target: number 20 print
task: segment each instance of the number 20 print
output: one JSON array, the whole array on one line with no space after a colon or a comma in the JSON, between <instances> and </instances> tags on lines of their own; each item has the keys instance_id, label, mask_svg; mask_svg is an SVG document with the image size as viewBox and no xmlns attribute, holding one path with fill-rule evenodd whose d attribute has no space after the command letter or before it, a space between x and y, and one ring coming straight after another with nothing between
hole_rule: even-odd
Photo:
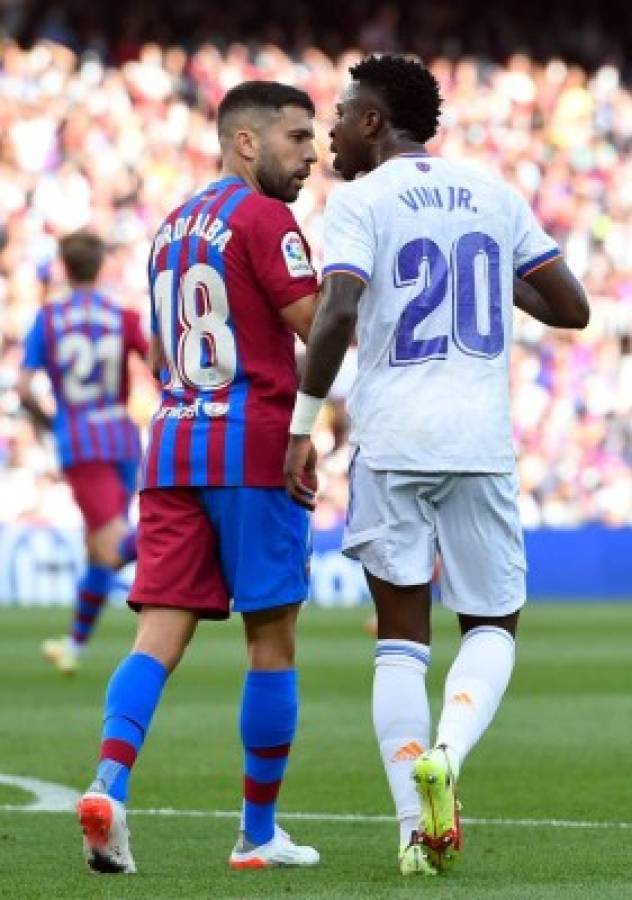
<instances>
[{"instance_id":1,"label":"number 20 print","mask_svg":"<svg viewBox=\"0 0 632 900\"><path fill-rule=\"evenodd\" d=\"M504 347L504 332L502 316L500 249L496 241L488 235L478 232L471 232L463 235L454 243L449 261L435 242L428 238L417 238L407 243L399 250L395 265L395 286L401 288L416 284L424 277L424 284L421 290L405 307L398 322L391 354L391 365L410 365L432 359L444 359L448 356L449 334L415 338L415 330L446 298L451 280L451 300L453 308L453 339L459 350L469 355L492 358L500 354ZM485 284L488 304L489 329L483 333L479 329L477 319L477 266L482 276L481 281Z\"/></svg>"}]
</instances>

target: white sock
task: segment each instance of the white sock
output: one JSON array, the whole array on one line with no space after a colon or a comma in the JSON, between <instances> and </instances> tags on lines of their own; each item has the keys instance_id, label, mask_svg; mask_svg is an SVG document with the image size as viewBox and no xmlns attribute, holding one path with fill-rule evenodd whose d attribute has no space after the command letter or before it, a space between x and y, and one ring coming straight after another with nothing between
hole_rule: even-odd
<instances>
[{"instance_id":1,"label":"white sock","mask_svg":"<svg viewBox=\"0 0 632 900\"><path fill-rule=\"evenodd\" d=\"M471 630L464 637L458 654L447 676L444 695L444 705L437 730L436 745L447 745L448 757L456 777L467 754L478 741L491 723L510 680L515 658L515 642L511 635L502 628L484 625Z\"/></svg>"},{"instance_id":2,"label":"white sock","mask_svg":"<svg viewBox=\"0 0 632 900\"><path fill-rule=\"evenodd\" d=\"M419 828L420 802L412 777L412 770L415 760L429 746L430 732L430 715L425 682L425 674L430 661L430 648L426 645L404 640L377 640L373 689L373 721L382 759L400 824L400 842L408 844L412 830Z\"/></svg>"}]
</instances>

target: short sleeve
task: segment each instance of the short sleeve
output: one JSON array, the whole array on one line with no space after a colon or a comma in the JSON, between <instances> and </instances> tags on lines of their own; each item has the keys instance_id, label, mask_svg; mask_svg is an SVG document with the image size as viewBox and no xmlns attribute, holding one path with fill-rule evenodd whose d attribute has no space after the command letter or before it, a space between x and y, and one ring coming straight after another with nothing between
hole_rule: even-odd
<instances>
[{"instance_id":1,"label":"short sleeve","mask_svg":"<svg viewBox=\"0 0 632 900\"><path fill-rule=\"evenodd\" d=\"M520 278L524 278L538 269L560 257L561 253L559 246L542 228L530 207L522 197L515 195L516 211L515 224L513 261L515 274Z\"/></svg>"},{"instance_id":2,"label":"short sleeve","mask_svg":"<svg viewBox=\"0 0 632 900\"><path fill-rule=\"evenodd\" d=\"M249 231L249 247L256 278L271 302L276 308L281 309L302 298L317 293L318 283L311 262L309 248L291 211L280 201L260 207Z\"/></svg>"},{"instance_id":3,"label":"short sleeve","mask_svg":"<svg viewBox=\"0 0 632 900\"><path fill-rule=\"evenodd\" d=\"M326 204L323 227L324 233L324 260L323 277L336 272L350 273L369 283L373 271L376 243L372 217L369 210L358 195L357 191L353 192L346 185L332 192Z\"/></svg>"},{"instance_id":4,"label":"short sleeve","mask_svg":"<svg viewBox=\"0 0 632 900\"><path fill-rule=\"evenodd\" d=\"M45 329L44 324L44 313L41 309L37 314L33 324L25 339L24 348L24 357L23 364L24 368L33 370L45 367L46 357Z\"/></svg>"},{"instance_id":5,"label":"short sleeve","mask_svg":"<svg viewBox=\"0 0 632 900\"><path fill-rule=\"evenodd\" d=\"M148 342L143 331L139 314L133 310L124 310L124 320L125 342L127 349L135 351L144 358L148 355Z\"/></svg>"}]
</instances>

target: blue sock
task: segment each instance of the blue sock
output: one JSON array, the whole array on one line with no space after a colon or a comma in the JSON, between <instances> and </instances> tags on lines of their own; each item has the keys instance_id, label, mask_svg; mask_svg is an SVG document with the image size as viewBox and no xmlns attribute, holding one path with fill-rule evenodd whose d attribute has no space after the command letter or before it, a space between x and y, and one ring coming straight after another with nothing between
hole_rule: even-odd
<instances>
[{"instance_id":1,"label":"blue sock","mask_svg":"<svg viewBox=\"0 0 632 900\"><path fill-rule=\"evenodd\" d=\"M276 802L287 764L290 747L295 733L298 714L298 695L296 670L292 669L283 671L250 671L246 674L242 698L240 728L245 757L244 790L244 828L247 840L256 845L264 844L274 836Z\"/></svg>"},{"instance_id":2,"label":"blue sock","mask_svg":"<svg viewBox=\"0 0 632 900\"><path fill-rule=\"evenodd\" d=\"M101 752L96 778L102 785L93 783L93 789L103 790L118 801L126 802L129 776L133 765L143 743L168 675L166 667L155 658L141 653L133 653L122 661L111 677L106 691Z\"/></svg>"},{"instance_id":3,"label":"blue sock","mask_svg":"<svg viewBox=\"0 0 632 900\"><path fill-rule=\"evenodd\" d=\"M71 638L76 646L84 645L89 640L106 601L113 577L113 572L110 568L93 564L89 564L77 586L77 593L71 630Z\"/></svg>"}]
</instances>

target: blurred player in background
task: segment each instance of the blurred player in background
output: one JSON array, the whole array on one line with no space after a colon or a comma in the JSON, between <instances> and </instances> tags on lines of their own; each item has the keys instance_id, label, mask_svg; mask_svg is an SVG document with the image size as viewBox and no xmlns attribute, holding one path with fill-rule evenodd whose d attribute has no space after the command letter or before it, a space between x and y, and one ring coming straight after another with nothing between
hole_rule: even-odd
<instances>
[{"instance_id":1,"label":"blurred player in background","mask_svg":"<svg viewBox=\"0 0 632 900\"><path fill-rule=\"evenodd\" d=\"M126 409L129 386L128 363L131 352L145 358L149 349L137 313L121 307L95 287L105 254L105 245L98 235L86 230L73 233L60 240L60 252L71 293L41 308L25 341L25 356L17 387L22 403L40 425L54 430L61 467L85 522L88 565L77 586L77 597L69 636L45 641L42 648L44 656L66 675L76 672L79 656L89 641L114 579L116 570L136 557L136 533L127 522L128 501L136 489L140 449L139 434ZM55 416L50 418L33 390L33 378L40 369L45 371L51 380L56 406Z\"/></svg>"},{"instance_id":2,"label":"blurred player in background","mask_svg":"<svg viewBox=\"0 0 632 900\"><path fill-rule=\"evenodd\" d=\"M298 696L294 656L295 622L308 590L309 529L307 512L289 498L284 489L283 463L289 423L297 386L294 334L305 341L314 315L317 284L305 243L287 203L295 200L315 160L312 102L304 92L275 82L247 82L229 91L219 107L218 127L223 159L221 176L169 215L155 236L149 264L154 360L161 362L162 400L151 429L140 498L139 560L129 604L141 613L133 652L118 666L107 688L101 758L94 783L77 806L88 864L100 872L134 872L135 866L128 844L125 807L129 774L146 736L165 683L180 660L200 619L227 618L229 597L243 617L249 669L246 674L241 705L241 735L245 759L242 829L229 861L233 868L260 868L278 865L314 865L320 859L314 848L295 845L275 823L275 808L297 722Z\"/></svg>"},{"instance_id":3,"label":"blurred player in background","mask_svg":"<svg viewBox=\"0 0 632 900\"><path fill-rule=\"evenodd\" d=\"M312 466L311 428L357 325L360 370L349 401L354 446L344 552L363 564L378 616L373 705L375 731L400 823L400 870L431 874L450 865L461 847L455 787L464 759L492 721L511 676L519 611L525 601L525 560L517 504L517 485L509 415L508 369L512 335L512 301L541 321L557 327L583 328L590 317L585 293L562 260L556 243L543 232L526 203L500 180L464 164L428 156L424 144L435 135L441 102L435 77L420 64L397 57L368 58L351 69L353 79L337 108L337 119L331 133L335 167L349 183L336 189L328 200L324 224L325 260L322 304L310 336L305 369L293 417L286 469L290 494L311 509L315 501L303 478ZM437 548L442 555L441 601L458 615L463 642L448 674L434 749L430 749L430 716L424 679L430 659L430 581Z\"/></svg>"}]
</instances>

